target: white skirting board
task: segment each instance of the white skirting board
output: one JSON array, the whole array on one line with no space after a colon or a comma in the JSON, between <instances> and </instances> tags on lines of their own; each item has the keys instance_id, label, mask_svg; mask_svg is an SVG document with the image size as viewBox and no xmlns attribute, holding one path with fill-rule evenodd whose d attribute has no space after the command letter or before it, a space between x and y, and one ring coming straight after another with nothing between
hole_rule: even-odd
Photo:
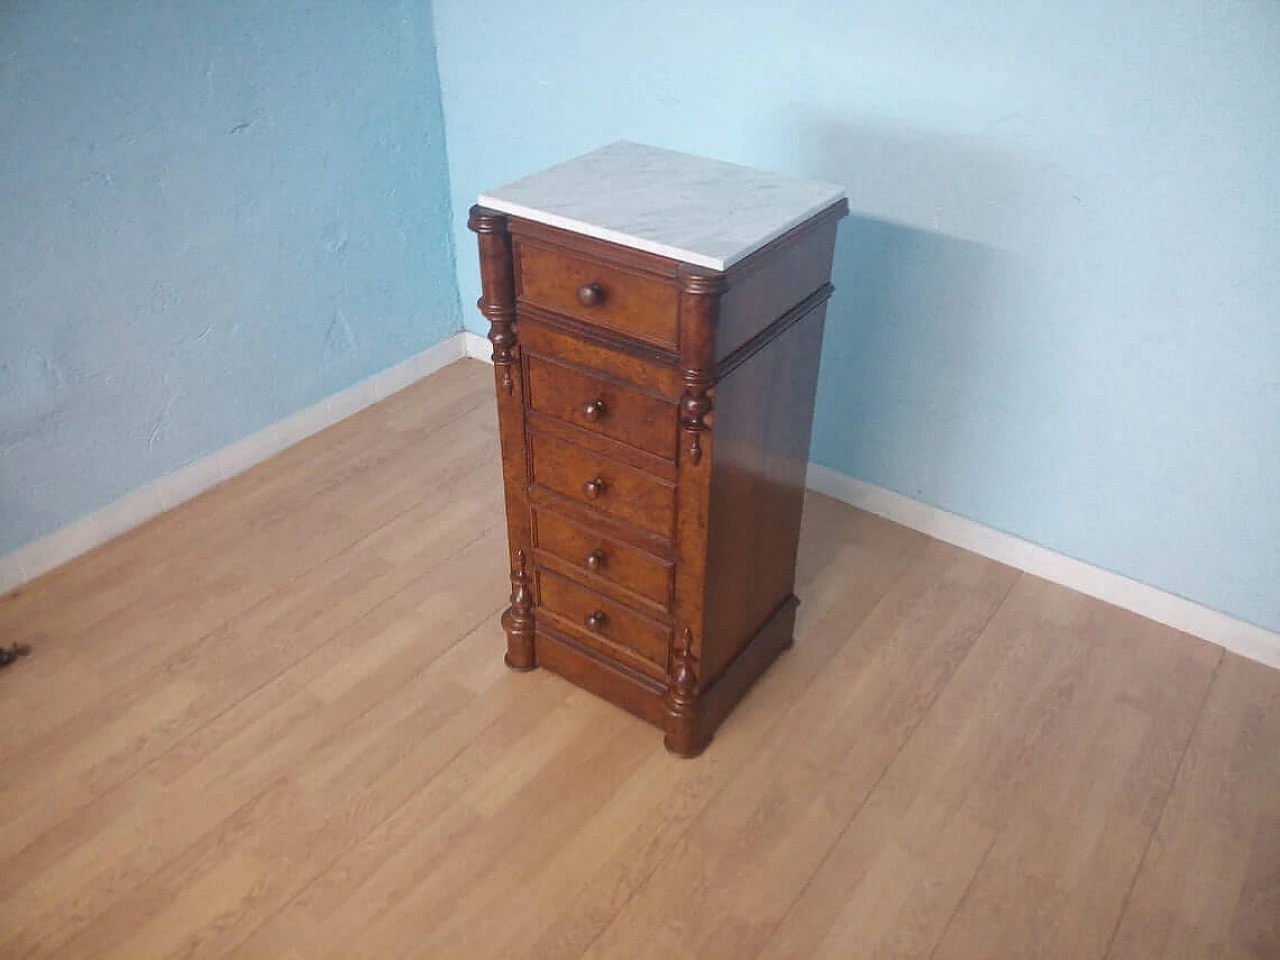
<instances>
[{"instance_id":1,"label":"white skirting board","mask_svg":"<svg viewBox=\"0 0 1280 960\"><path fill-rule=\"evenodd\" d=\"M282 450L465 356L491 363L491 347L486 338L466 330L307 409L154 482L36 542L0 559L0 592L16 587L273 456ZM806 482L809 488L918 531L1210 641L1243 656L1280 668L1280 634L1229 616L1202 605L1058 553L905 496L810 463Z\"/></svg>"},{"instance_id":2,"label":"white skirting board","mask_svg":"<svg viewBox=\"0 0 1280 960\"><path fill-rule=\"evenodd\" d=\"M466 356L492 364L492 348L490 342L484 337L470 331L464 331L461 335L464 339Z\"/></svg>"},{"instance_id":3,"label":"white skirting board","mask_svg":"<svg viewBox=\"0 0 1280 960\"><path fill-rule=\"evenodd\" d=\"M139 525L165 511L250 468L298 442L404 388L468 354L470 335L459 332L438 344L251 435L140 488L45 537L0 558L0 593L21 585Z\"/></svg>"},{"instance_id":4,"label":"white skirting board","mask_svg":"<svg viewBox=\"0 0 1280 960\"><path fill-rule=\"evenodd\" d=\"M1242 656L1280 668L1280 635L1175 595L1072 558L878 486L863 482L810 462L806 484L811 489L946 542L1096 598L1219 645Z\"/></svg>"}]
</instances>

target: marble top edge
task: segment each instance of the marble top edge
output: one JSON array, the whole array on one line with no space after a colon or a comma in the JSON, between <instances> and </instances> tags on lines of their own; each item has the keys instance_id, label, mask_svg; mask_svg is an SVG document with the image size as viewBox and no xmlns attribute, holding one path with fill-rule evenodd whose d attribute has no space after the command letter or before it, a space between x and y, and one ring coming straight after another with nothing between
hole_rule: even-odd
<instances>
[{"instance_id":1,"label":"marble top edge","mask_svg":"<svg viewBox=\"0 0 1280 960\"><path fill-rule=\"evenodd\" d=\"M670 258L717 270L724 270L729 265L722 259L636 237L596 225L559 216L502 200L482 193L476 200L479 205L496 211L572 232Z\"/></svg>"},{"instance_id":2,"label":"marble top edge","mask_svg":"<svg viewBox=\"0 0 1280 960\"><path fill-rule=\"evenodd\" d=\"M692 250L655 242L585 222L558 216L499 199L487 194L478 195L477 202L480 206L513 216L668 258L718 271L724 271L811 217L847 197L843 194L818 205L766 235L748 247L744 247L729 257L714 257Z\"/></svg>"},{"instance_id":3,"label":"marble top edge","mask_svg":"<svg viewBox=\"0 0 1280 960\"><path fill-rule=\"evenodd\" d=\"M816 214L847 197L847 190L833 184L798 178L625 141L619 141L480 195L476 202L500 212L711 269L724 270Z\"/></svg>"}]
</instances>

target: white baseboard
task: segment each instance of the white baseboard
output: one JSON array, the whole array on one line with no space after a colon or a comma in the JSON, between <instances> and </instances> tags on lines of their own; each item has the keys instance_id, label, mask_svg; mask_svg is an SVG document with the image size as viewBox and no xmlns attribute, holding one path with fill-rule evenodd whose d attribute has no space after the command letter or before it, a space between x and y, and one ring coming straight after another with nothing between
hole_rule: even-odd
<instances>
[{"instance_id":1,"label":"white baseboard","mask_svg":"<svg viewBox=\"0 0 1280 960\"><path fill-rule=\"evenodd\" d=\"M466 356L492 364L492 346L486 338L470 331L465 331L461 334L464 339Z\"/></svg>"},{"instance_id":2,"label":"white baseboard","mask_svg":"<svg viewBox=\"0 0 1280 960\"><path fill-rule=\"evenodd\" d=\"M1275 667L1280 667L1280 634L1240 620L1178 596L1069 557L881 487L863 482L811 462L806 480L809 488L933 537L1099 599L1219 645L1242 656Z\"/></svg>"},{"instance_id":3,"label":"white baseboard","mask_svg":"<svg viewBox=\"0 0 1280 960\"><path fill-rule=\"evenodd\" d=\"M371 376L318 403L134 491L100 509L0 559L0 593L22 585L265 460L300 441L402 389L470 353L472 338L488 346L484 339L462 332L396 365Z\"/></svg>"}]
</instances>

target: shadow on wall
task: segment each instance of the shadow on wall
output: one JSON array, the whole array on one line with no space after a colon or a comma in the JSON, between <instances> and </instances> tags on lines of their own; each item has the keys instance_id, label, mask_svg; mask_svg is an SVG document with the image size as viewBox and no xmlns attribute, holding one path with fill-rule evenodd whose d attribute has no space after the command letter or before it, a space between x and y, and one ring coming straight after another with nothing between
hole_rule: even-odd
<instances>
[{"instance_id":1,"label":"shadow on wall","mask_svg":"<svg viewBox=\"0 0 1280 960\"><path fill-rule=\"evenodd\" d=\"M840 227L833 278L837 291L828 320L812 452L813 459L833 469L970 516L976 513L995 519L981 500L984 491L1000 490L1002 497L1028 497L1053 471L1053 448L1043 442L1046 416L1051 422L1065 390L1064 372L1054 360L1053 334L1035 320L1034 285L1043 273L1032 265L1050 253L1050 219L1044 215L1050 180L1013 158L962 140L873 126L820 122L806 126L798 142L815 145L804 169L818 177L848 186L851 215Z\"/></svg>"}]
</instances>

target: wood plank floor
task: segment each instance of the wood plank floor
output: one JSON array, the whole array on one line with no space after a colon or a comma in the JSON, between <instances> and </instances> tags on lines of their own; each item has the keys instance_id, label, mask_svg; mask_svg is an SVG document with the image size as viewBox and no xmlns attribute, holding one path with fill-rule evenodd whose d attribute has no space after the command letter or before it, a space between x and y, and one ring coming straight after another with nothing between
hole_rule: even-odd
<instances>
[{"instance_id":1,"label":"wood plank floor","mask_svg":"<svg viewBox=\"0 0 1280 960\"><path fill-rule=\"evenodd\" d=\"M506 672L498 616L508 594L491 370L465 360L0 600L0 642L31 642L34 654L0 674L0 957L237 957L241 958L590 957L1280 958L1280 672L814 494L806 502L797 640L695 762L667 757L657 732L548 674Z\"/></svg>"}]
</instances>

